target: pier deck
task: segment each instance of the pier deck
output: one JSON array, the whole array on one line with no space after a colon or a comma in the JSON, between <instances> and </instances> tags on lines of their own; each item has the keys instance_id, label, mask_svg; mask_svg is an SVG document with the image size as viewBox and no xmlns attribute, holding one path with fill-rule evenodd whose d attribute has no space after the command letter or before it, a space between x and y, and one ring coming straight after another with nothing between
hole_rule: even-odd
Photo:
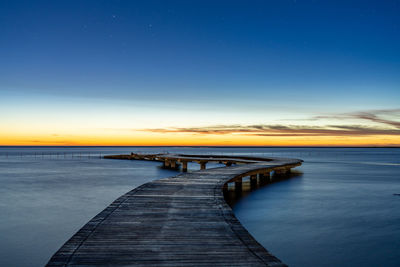
<instances>
[{"instance_id":1,"label":"pier deck","mask_svg":"<svg viewBox=\"0 0 400 267\"><path fill-rule=\"evenodd\" d=\"M301 164L301 160L291 159L272 159L262 162L254 159L255 163L203 170L157 180L144 184L120 197L85 225L53 255L47 266L211 266L287 266L278 259L272 255L252 237L236 218L224 199L222 189L227 182L235 182L240 186L242 177L248 176L259 179L270 179L268 174L273 171L281 173Z\"/></svg>"}]
</instances>

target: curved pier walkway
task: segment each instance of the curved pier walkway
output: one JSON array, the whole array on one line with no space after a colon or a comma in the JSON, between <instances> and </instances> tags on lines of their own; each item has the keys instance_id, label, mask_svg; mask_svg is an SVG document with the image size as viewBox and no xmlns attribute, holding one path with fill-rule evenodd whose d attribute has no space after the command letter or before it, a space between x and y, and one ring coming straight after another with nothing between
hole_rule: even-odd
<instances>
[{"instance_id":1,"label":"curved pier walkway","mask_svg":"<svg viewBox=\"0 0 400 267\"><path fill-rule=\"evenodd\" d=\"M119 156L113 158L143 159L163 161L175 162L194 161L213 161L224 162L228 165L235 164L234 166L202 170L153 181L142 185L120 197L85 225L53 255L47 266L241 266L287 266L272 255L253 238L235 217L231 209L225 202L222 189L229 182L234 182L236 189L241 187L242 177L250 176L250 181L269 180L271 172L284 173L301 164L302 160L292 159L271 159L213 156L161 155L133 155Z\"/></svg>"}]
</instances>

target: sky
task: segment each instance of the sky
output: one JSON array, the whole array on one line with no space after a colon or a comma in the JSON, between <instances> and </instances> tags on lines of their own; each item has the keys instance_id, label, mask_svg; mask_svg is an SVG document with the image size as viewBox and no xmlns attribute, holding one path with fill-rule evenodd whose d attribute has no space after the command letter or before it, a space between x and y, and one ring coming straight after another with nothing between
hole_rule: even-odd
<instances>
[{"instance_id":1,"label":"sky","mask_svg":"<svg viewBox=\"0 0 400 267\"><path fill-rule=\"evenodd\" d=\"M307 146L400 146L400 0L374 1L285 1L99 1L38 1L0 0L0 145L134 145Z\"/></svg>"}]
</instances>

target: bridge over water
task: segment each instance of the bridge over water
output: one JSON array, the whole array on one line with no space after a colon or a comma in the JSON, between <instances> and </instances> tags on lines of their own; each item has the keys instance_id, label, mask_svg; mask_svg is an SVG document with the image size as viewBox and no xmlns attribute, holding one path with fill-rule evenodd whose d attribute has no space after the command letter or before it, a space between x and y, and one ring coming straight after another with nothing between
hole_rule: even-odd
<instances>
[{"instance_id":1,"label":"bridge over water","mask_svg":"<svg viewBox=\"0 0 400 267\"><path fill-rule=\"evenodd\" d=\"M249 176L251 183L269 182L272 178L271 173L274 172L279 175L285 175L293 168L300 165L302 161L297 159L266 158L198 155L156 154L130 154L105 157L110 158L162 161L165 168L176 168L180 163L183 171L187 171L187 162L198 162L202 170L181 174L173 177L156 180L142 185L125 194L116 200L84 226L53 255L46 266L211 266L286 266L256 241L239 222L224 199L223 189L229 183L234 183L236 190L241 190L243 178ZM224 163L228 167L205 169L208 162Z\"/></svg>"}]
</instances>

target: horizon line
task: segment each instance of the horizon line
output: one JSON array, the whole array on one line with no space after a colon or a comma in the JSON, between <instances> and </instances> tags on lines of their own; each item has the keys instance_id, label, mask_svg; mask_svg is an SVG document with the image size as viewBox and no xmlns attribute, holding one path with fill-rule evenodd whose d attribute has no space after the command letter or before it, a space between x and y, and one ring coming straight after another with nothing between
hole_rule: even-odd
<instances>
[{"instance_id":1,"label":"horizon line","mask_svg":"<svg viewBox=\"0 0 400 267\"><path fill-rule=\"evenodd\" d=\"M206 148L263 148L400 148L400 145L385 146L373 145L362 146L362 145L358 146L352 145L346 146L342 145L336 146L332 145L332 146L327 145L321 146L300 146L302 145L296 146L297 145L289 146L256 146L242 145L244 146L238 145L231 146L217 145L0 145L0 147L183 147Z\"/></svg>"}]
</instances>

